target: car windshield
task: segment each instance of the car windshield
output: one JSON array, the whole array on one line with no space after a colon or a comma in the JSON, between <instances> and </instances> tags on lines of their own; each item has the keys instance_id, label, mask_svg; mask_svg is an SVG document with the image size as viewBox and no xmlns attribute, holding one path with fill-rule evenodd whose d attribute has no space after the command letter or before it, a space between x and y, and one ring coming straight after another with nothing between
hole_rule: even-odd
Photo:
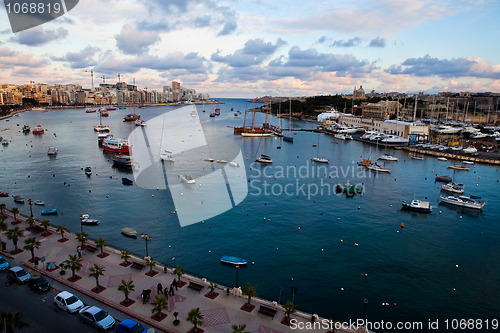
<instances>
[{"instance_id":1,"label":"car windshield","mask_svg":"<svg viewBox=\"0 0 500 333\"><path fill-rule=\"evenodd\" d=\"M36 284L39 286L44 286L48 284L48 281L44 278L40 278L36 280Z\"/></svg>"},{"instance_id":2,"label":"car windshield","mask_svg":"<svg viewBox=\"0 0 500 333\"><path fill-rule=\"evenodd\" d=\"M66 300L66 304L69 305L70 305L78 301L78 298L75 296L73 295L67 299Z\"/></svg>"},{"instance_id":3,"label":"car windshield","mask_svg":"<svg viewBox=\"0 0 500 333\"><path fill-rule=\"evenodd\" d=\"M107 315L107 313L103 310L100 311L94 315L95 318L97 322L98 322L104 319Z\"/></svg>"},{"instance_id":4,"label":"car windshield","mask_svg":"<svg viewBox=\"0 0 500 333\"><path fill-rule=\"evenodd\" d=\"M17 277L22 277L28 274L24 269L21 270L16 272Z\"/></svg>"},{"instance_id":5,"label":"car windshield","mask_svg":"<svg viewBox=\"0 0 500 333\"><path fill-rule=\"evenodd\" d=\"M2 257L0 257L0 264L2 264L6 262L6 260Z\"/></svg>"},{"instance_id":6,"label":"car windshield","mask_svg":"<svg viewBox=\"0 0 500 333\"><path fill-rule=\"evenodd\" d=\"M131 332L134 333L141 333L145 330L144 329L138 322L136 325L131 328Z\"/></svg>"}]
</instances>

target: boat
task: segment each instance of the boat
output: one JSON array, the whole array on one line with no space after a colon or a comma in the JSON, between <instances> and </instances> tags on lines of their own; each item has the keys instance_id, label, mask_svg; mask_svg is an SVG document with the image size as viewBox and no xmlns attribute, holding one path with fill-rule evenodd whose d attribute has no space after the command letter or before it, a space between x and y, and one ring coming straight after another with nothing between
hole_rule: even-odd
<instances>
[{"instance_id":1,"label":"boat","mask_svg":"<svg viewBox=\"0 0 500 333\"><path fill-rule=\"evenodd\" d=\"M113 152L125 154L129 154L130 152L130 144L128 140L124 139L120 139L112 137L107 137L109 138L104 139L102 144L102 148L107 151L111 151Z\"/></svg>"},{"instance_id":2,"label":"boat","mask_svg":"<svg viewBox=\"0 0 500 333\"><path fill-rule=\"evenodd\" d=\"M466 165L460 164L457 164L453 165L448 165L447 168L456 170L469 171L470 169L471 168L464 166Z\"/></svg>"},{"instance_id":3,"label":"boat","mask_svg":"<svg viewBox=\"0 0 500 333\"><path fill-rule=\"evenodd\" d=\"M124 236L136 239L137 237L137 231L131 228L126 227L121 230L122 235L124 235Z\"/></svg>"},{"instance_id":4,"label":"boat","mask_svg":"<svg viewBox=\"0 0 500 333\"><path fill-rule=\"evenodd\" d=\"M127 178L122 178L122 184L125 185L133 185L133 181Z\"/></svg>"},{"instance_id":5,"label":"boat","mask_svg":"<svg viewBox=\"0 0 500 333\"><path fill-rule=\"evenodd\" d=\"M80 216L81 224L86 225L98 225L100 222L96 219L91 219L89 216L89 214L83 214Z\"/></svg>"},{"instance_id":6,"label":"boat","mask_svg":"<svg viewBox=\"0 0 500 333\"><path fill-rule=\"evenodd\" d=\"M204 161L210 162L214 162L215 160L212 158L204 158Z\"/></svg>"},{"instance_id":7,"label":"boat","mask_svg":"<svg viewBox=\"0 0 500 333\"><path fill-rule=\"evenodd\" d=\"M91 167L86 167L84 170L84 171L87 176L91 176L92 172Z\"/></svg>"},{"instance_id":8,"label":"boat","mask_svg":"<svg viewBox=\"0 0 500 333\"><path fill-rule=\"evenodd\" d=\"M194 178L189 174L188 173L184 173L180 175L179 174L179 179L180 178L182 182L184 182L188 184L194 184L196 182Z\"/></svg>"},{"instance_id":9,"label":"boat","mask_svg":"<svg viewBox=\"0 0 500 333\"><path fill-rule=\"evenodd\" d=\"M165 150L164 153L160 154L160 156L161 160L170 162L174 162L175 160L173 156L171 151Z\"/></svg>"},{"instance_id":10,"label":"boat","mask_svg":"<svg viewBox=\"0 0 500 333\"><path fill-rule=\"evenodd\" d=\"M446 175L442 176L436 175L435 177L435 181L442 182L450 183L452 180L452 178L450 176Z\"/></svg>"},{"instance_id":11,"label":"boat","mask_svg":"<svg viewBox=\"0 0 500 333\"><path fill-rule=\"evenodd\" d=\"M225 160L217 160L216 163L222 164L226 164L229 163Z\"/></svg>"},{"instance_id":12,"label":"boat","mask_svg":"<svg viewBox=\"0 0 500 333\"><path fill-rule=\"evenodd\" d=\"M26 133L30 132L30 126L28 125L24 125L22 129L23 134L24 133Z\"/></svg>"},{"instance_id":13,"label":"boat","mask_svg":"<svg viewBox=\"0 0 500 333\"><path fill-rule=\"evenodd\" d=\"M403 209L417 211L417 212L430 213L432 210L432 208L429 203L430 202L422 201L414 199L409 203L402 201L402 207Z\"/></svg>"},{"instance_id":14,"label":"boat","mask_svg":"<svg viewBox=\"0 0 500 333\"><path fill-rule=\"evenodd\" d=\"M485 202L477 201L467 196L461 196L457 197L453 196L440 196L441 202L447 203L453 205L462 207L475 209L482 210L482 209L486 203Z\"/></svg>"},{"instance_id":15,"label":"boat","mask_svg":"<svg viewBox=\"0 0 500 333\"><path fill-rule=\"evenodd\" d=\"M43 210L41 211L41 215L56 215L58 214L58 210L56 209L53 209L49 210Z\"/></svg>"},{"instance_id":16,"label":"boat","mask_svg":"<svg viewBox=\"0 0 500 333\"><path fill-rule=\"evenodd\" d=\"M346 135L341 133L338 133L334 135L334 138L341 140L346 140Z\"/></svg>"},{"instance_id":17,"label":"boat","mask_svg":"<svg viewBox=\"0 0 500 333\"><path fill-rule=\"evenodd\" d=\"M346 193L347 195L362 194L363 194L364 190L363 186L357 186L353 184L349 183L345 184L346 185L338 184L336 186L336 193Z\"/></svg>"},{"instance_id":18,"label":"boat","mask_svg":"<svg viewBox=\"0 0 500 333\"><path fill-rule=\"evenodd\" d=\"M386 135L381 139L381 143L383 144L392 145L406 145L409 143L409 139L390 134Z\"/></svg>"},{"instance_id":19,"label":"boat","mask_svg":"<svg viewBox=\"0 0 500 333\"><path fill-rule=\"evenodd\" d=\"M112 157L113 165L113 166L118 167L128 168L132 166L132 164L131 157L127 155L116 155Z\"/></svg>"},{"instance_id":20,"label":"boat","mask_svg":"<svg viewBox=\"0 0 500 333\"><path fill-rule=\"evenodd\" d=\"M119 109L127 109L127 107L119 107Z\"/></svg>"},{"instance_id":21,"label":"boat","mask_svg":"<svg viewBox=\"0 0 500 333\"><path fill-rule=\"evenodd\" d=\"M291 129L292 125L292 116L291 107L291 98L289 101L289 113L288 132L287 134L283 134L283 141L289 142L292 143L294 142L294 137L293 137Z\"/></svg>"},{"instance_id":22,"label":"boat","mask_svg":"<svg viewBox=\"0 0 500 333\"><path fill-rule=\"evenodd\" d=\"M228 165L232 167L240 167L240 164L234 161L230 161Z\"/></svg>"},{"instance_id":23,"label":"boat","mask_svg":"<svg viewBox=\"0 0 500 333\"><path fill-rule=\"evenodd\" d=\"M251 130L253 131L247 132L242 132L241 135L243 137L267 137L272 135L272 133L265 130L255 129Z\"/></svg>"},{"instance_id":24,"label":"boat","mask_svg":"<svg viewBox=\"0 0 500 333\"><path fill-rule=\"evenodd\" d=\"M58 151L55 147L51 146L48 149L48 150L47 154L50 155L56 155Z\"/></svg>"},{"instance_id":25,"label":"boat","mask_svg":"<svg viewBox=\"0 0 500 333\"><path fill-rule=\"evenodd\" d=\"M8 146L9 144L9 142L5 140L4 140L1 142L3 146Z\"/></svg>"},{"instance_id":26,"label":"boat","mask_svg":"<svg viewBox=\"0 0 500 333\"><path fill-rule=\"evenodd\" d=\"M218 116L220 115L220 108L216 108L214 112L215 115Z\"/></svg>"},{"instance_id":27,"label":"boat","mask_svg":"<svg viewBox=\"0 0 500 333\"><path fill-rule=\"evenodd\" d=\"M477 152L477 148L473 147L474 146L470 146L468 147L463 149L462 152L465 154L476 154Z\"/></svg>"},{"instance_id":28,"label":"boat","mask_svg":"<svg viewBox=\"0 0 500 333\"><path fill-rule=\"evenodd\" d=\"M398 161L398 158L391 155L387 153L385 153L385 154L379 157L378 159L382 160L391 161Z\"/></svg>"},{"instance_id":29,"label":"boat","mask_svg":"<svg viewBox=\"0 0 500 333\"><path fill-rule=\"evenodd\" d=\"M248 262L244 259L236 257L223 255L220 260L222 264L223 263L233 265L246 265L247 263Z\"/></svg>"},{"instance_id":30,"label":"boat","mask_svg":"<svg viewBox=\"0 0 500 333\"><path fill-rule=\"evenodd\" d=\"M107 138L113 137L113 135L108 133L109 134L98 134L98 146L102 146L103 141Z\"/></svg>"},{"instance_id":31,"label":"boat","mask_svg":"<svg viewBox=\"0 0 500 333\"><path fill-rule=\"evenodd\" d=\"M24 203L24 198L21 196L18 195L13 197L14 201L15 202L20 203Z\"/></svg>"},{"instance_id":32,"label":"boat","mask_svg":"<svg viewBox=\"0 0 500 333\"><path fill-rule=\"evenodd\" d=\"M473 165L475 163L472 161L463 161L463 164Z\"/></svg>"},{"instance_id":33,"label":"boat","mask_svg":"<svg viewBox=\"0 0 500 333\"><path fill-rule=\"evenodd\" d=\"M252 122L250 126L246 125L247 110L245 110L243 125L242 127L234 127L232 132L236 135L240 135L243 137L264 137L269 136L273 133L269 128L268 120L269 114L269 106L270 105L266 104L267 108L265 120L263 126L255 126L255 117L257 109L255 108L252 109Z\"/></svg>"},{"instance_id":34,"label":"boat","mask_svg":"<svg viewBox=\"0 0 500 333\"><path fill-rule=\"evenodd\" d=\"M365 167L368 169L377 172L386 173L390 173L391 169L384 167L381 166L376 163L372 164L370 164Z\"/></svg>"},{"instance_id":35,"label":"boat","mask_svg":"<svg viewBox=\"0 0 500 333\"><path fill-rule=\"evenodd\" d=\"M43 134L44 132L44 130L42 126L41 125L37 125L32 131L32 133L36 135Z\"/></svg>"},{"instance_id":36,"label":"boat","mask_svg":"<svg viewBox=\"0 0 500 333\"><path fill-rule=\"evenodd\" d=\"M140 117L140 116L141 115L133 113L135 114L129 114L124 117L124 121L135 121L141 118Z\"/></svg>"},{"instance_id":37,"label":"boat","mask_svg":"<svg viewBox=\"0 0 500 333\"><path fill-rule=\"evenodd\" d=\"M210 112L209 117L215 117L216 116L215 113L211 113Z\"/></svg>"},{"instance_id":38,"label":"boat","mask_svg":"<svg viewBox=\"0 0 500 333\"><path fill-rule=\"evenodd\" d=\"M437 159L440 161L446 161L448 160L444 157L438 157Z\"/></svg>"},{"instance_id":39,"label":"boat","mask_svg":"<svg viewBox=\"0 0 500 333\"><path fill-rule=\"evenodd\" d=\"M258 156L255 160L257 162L265 164L269 164L273 162L272 158L270 156L263 154L261 154L259 158Z\"/></svg>"},{"instance_id":40,"label":"boat","mask_svg":"<svg viewBox=\"0 0 500 333\"><path fill-rule=\"evenodd\" d=\"M135 121L135 125L140 126L147 126L146 122L144 120L138 119L136 120Z\"/></svg>"},{"instance_id":41,"label":"boat","mask_svg":"<svg viewBox=\"0 0 500 333\"><path fill-rule=\"evenodd\" d=\"M34 203L35 205L44 206L45 205L43 201L39 200L35 200Z\"/></svg>"},{"instance_id":42,"label":"boat","mask_svg":"<svg viewBox=\"0 0 500 333\"><path fill-rule=\"evenodd\" d=\"M413 154L409 156L413 159L420 160L424 160L424 156L415 154Z\"/></svg>"},{"instance_id":43,"label":"boat","mask_svg":"<svg viewBox=\"0 0 500 333\"><path fill-rule=\"evenodd\" d=\"M442 190L455 193L462 194L464 193L463 185L462 184L448 183L447 184L443 184L441 187Z\"/></svg>"},{"instance_id":44,"label":"boat","mask_svg":"<svg viewBox=\"0 0 500 333\"><path fill-rule=\"evenodd\" d=\"M311 159L313 162L327 164L329 163L329 160L325 158L321 157L319 157L319 148L320 138L320 134L318 134L318 141L317 145L315 145L317 148L317 155L316 157L312 157Z\"/></svg>"},{"instance_id":45,"label":"boat","mask_svg":"<svg viewBox=\"0 0 500 333\"><path fill-rule=\"evenodd\" d=\"M116 107L109 107L105 109L108 111L113 111L117 109Z\"/></svg>"},{"instance_id":46,"label":"boat","mask_svg":"<svg viewBox=\"0 0 500 333\"><path fill-rule=\"evenodd\" d=\"M94 131L100 133L107 132L111 131L110 130L109 126L100 124L101 125L98 125L94 126Z\"/></svg>"},{"instance_id":47,"label":"boat","mask_svg":"<svg viewBox=\"0 0 500 333\"><path fill-rule=\"evenodd\" d=\"M109 113L106 111L101 111L100 114L101 117L109 117Z\"/></svg>"},{"instance_id":48,"label":"boat","mask_svg":"<svg viewBox=\"0 0 500 333\"><path fill-rule=\"evenodd\" d=\"M9 193L7 192L0 192L0 197L9 197Z\"/></svg>"},{"instance_id":49,"label":"boat","mask_svg":"<svg viewBox=\"0 0 500 333\"><path fill-rule=\"evenodd\" d=\"M197 115L197 114L196 110L192 110L194 111L191 111L190 115L192 116L190 117L196 117Z\"/></svg>"},{"instance_id":50,"label":"boat","mask_svg":"<svg viewBox=\"0 0 500 333\"><path fill-rule=\"evenodd\" d=\"M84 112L89 113L95 113L98 111L94 109L88 109Z\"/></svg>"}]
</instances>

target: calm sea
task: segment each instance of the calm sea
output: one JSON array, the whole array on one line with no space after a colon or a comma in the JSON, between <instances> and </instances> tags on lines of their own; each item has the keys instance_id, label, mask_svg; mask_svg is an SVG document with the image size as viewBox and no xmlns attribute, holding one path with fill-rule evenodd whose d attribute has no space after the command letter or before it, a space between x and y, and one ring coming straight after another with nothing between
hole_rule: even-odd
<instances>
[{"instance_id":1,"label":"calm sea","mask_svg":"<svg viewBox=\"0 0 500 333\"><path fill-rule=\"evenodd\" d=\"M249 263L247 268L239 270L239 284L246 282L257 284L259 296L282 303L293 298L299 309L341 321L366 317L372 321L422 321L457 318L491 320L500 313L500 252L498 216L500 216L499 173L496 167L475 164L468 172L446 170L447 163L428 157L424 161L412 160L404 151L391 151L400 161L384 163L393 170L390 174L365 173L354 165L361 157L373 159L384 153L383 149L353 141L342 142L325 135L311 132L296 132L293 145L273 137L263 139L234 137L231 126L241 126L244 110L253 106L240 99L221 99L221 117L208 118L215 105L197 106L203 126L218 131L221 146L231 141L240 146L246 162L249 194L240 205L214 218L184 228L180 227L169 192L122 185L121 177L134 178L131 173L112 167L111 156L100 149L93 128L99 121L95 113L87 115L83 109L25 113L0 122L0 135L11 142L7 147L0 147L0 191L46 202L44 209L57 208L61 214L49 218L53 225L63 225L74 232L79 232L79 214L88 213L102 222L98 227L83 227L91 238L105 237L110 245L127 249L140 256L145 256L145 241L125 238L119 232L124 226L152 236L148 253L161 263L181 265L189 272L224 285L235 286L236 269L219 264L222 254L245 258ZM483 213L439 205L440 186L433 181L436 174L447 174L454 177L454 181L465 185L466 191L487 200ZM102 122L109 125L115 137L127 137L136 125L121 121L130 110L114 110ZM428 215L402 211L400 200L428 200L435 209ZM364 196L347 197L333 193L334 184L348 182L364 185ZM174 109L174 107L150 107L137 110L146 121ZM48 130L41 136L20 133L23 124L41 125ZM274 160L273 165L263 166L252 163L256 154L269 154ZM316 166L309 160L316 155L329 158L329 166ZM52 145L60 150L56 157L47 157L47 148ZM314 128L314 124L295 121L293 128ZM0 198L9 208L15 205L12 198ZM16 205L23 214L29 214L29 205ZM82 169L92 166L93 175L87 178ZM262 123L265 115L257 113L256 122ZM42 207L34 206L34 214L39 217ZM297 293L292 296L291 287L296 287ZM287 120L280 125L288 128Z\"/></svg>"}]
</instances>

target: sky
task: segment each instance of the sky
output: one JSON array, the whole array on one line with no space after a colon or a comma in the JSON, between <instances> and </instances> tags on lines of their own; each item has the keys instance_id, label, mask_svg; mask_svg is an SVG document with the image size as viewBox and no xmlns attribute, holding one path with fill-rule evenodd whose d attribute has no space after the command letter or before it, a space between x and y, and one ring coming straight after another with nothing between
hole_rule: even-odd
<instances>
[{"instance_id":1,"label":"sky","mask_svg":"<svg viewBox=\"0 0 500 333\"><path fill-rule=\"evenodd\" d=\"M119 0L80 0L78 4L64 15L42 25L16 33L12 32L5 5L0 10L0 83L27 84L31 82L53 84L79 84L86 88L91 88L90 70L94 71L94 84L118 82L118 73L121 81L134 82L141 88L160 90L175 80L187 88L193 88L212 97L306 96L349 93L361 85L366 92L422 92L432 94L443 91L500 92L500 0L350 0L306 0Z\"/></svg>"}]
</instances>

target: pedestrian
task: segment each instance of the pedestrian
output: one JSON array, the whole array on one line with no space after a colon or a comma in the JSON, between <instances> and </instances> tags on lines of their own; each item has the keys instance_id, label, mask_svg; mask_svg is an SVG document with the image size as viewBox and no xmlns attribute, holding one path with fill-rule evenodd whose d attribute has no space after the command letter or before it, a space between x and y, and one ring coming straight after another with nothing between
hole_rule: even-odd
<instances>
[{"instance_id":1,"label":"pedestrian","mask_svg":"<svg viewBox=\"0 0 500 333\"><path fill-rule=\"evenodd\" d=\"M79 245L77 248L77 253L79 258L81 258L81 248Z\"/></svg>"},{"instance_id":2,"label":"pedestrian","mask_svg":"<svg viewBox=\"0 0 500 333\"><path fill-rule=\"evenodd\" d=\"M168 292L168 287L165 287L164 290L164 294L167 300L168 300L169 290Z\"/></svg>"},{"instance_id":3,"label":"pedestrian","mask_svg":"<svg viewBox=\"0 0 500 333\"><path fill-rule=\"evenodd\" d=\"M175 290L178 290L177 283L177 281L175 279L175 277L172 283L172 284L175 288Z\"/></svg>"},{"instance_id":4,"label":"pedestrian","mask_svg":"<svg viewBox=\"0 0 500 333\"><path fill-rule=\"evenodd\" d=\"M163 287L161 283L159 282L157 286L157 294L163 294Z\"/></svg>"},{"instance_id":5,"label":"pedestrian","mask_svg":"<svg viewBox=\"0 0 500 333\"><path fill-rule=\"evenodd\" d=\"M85 255L86 253L86 246L83 246L82 249L82 254Z\"/></svg>"},{"instance_id":6,"label":"pedestrian","mask_svg":"<svg viewBox=\"0 0 500 333\"><path fill-rule=\"evenodd\" d=\"M170 287L169 292L171 296L174 296L174 292L173 285L170 285Z\"/></svg>"}]
</instances>

